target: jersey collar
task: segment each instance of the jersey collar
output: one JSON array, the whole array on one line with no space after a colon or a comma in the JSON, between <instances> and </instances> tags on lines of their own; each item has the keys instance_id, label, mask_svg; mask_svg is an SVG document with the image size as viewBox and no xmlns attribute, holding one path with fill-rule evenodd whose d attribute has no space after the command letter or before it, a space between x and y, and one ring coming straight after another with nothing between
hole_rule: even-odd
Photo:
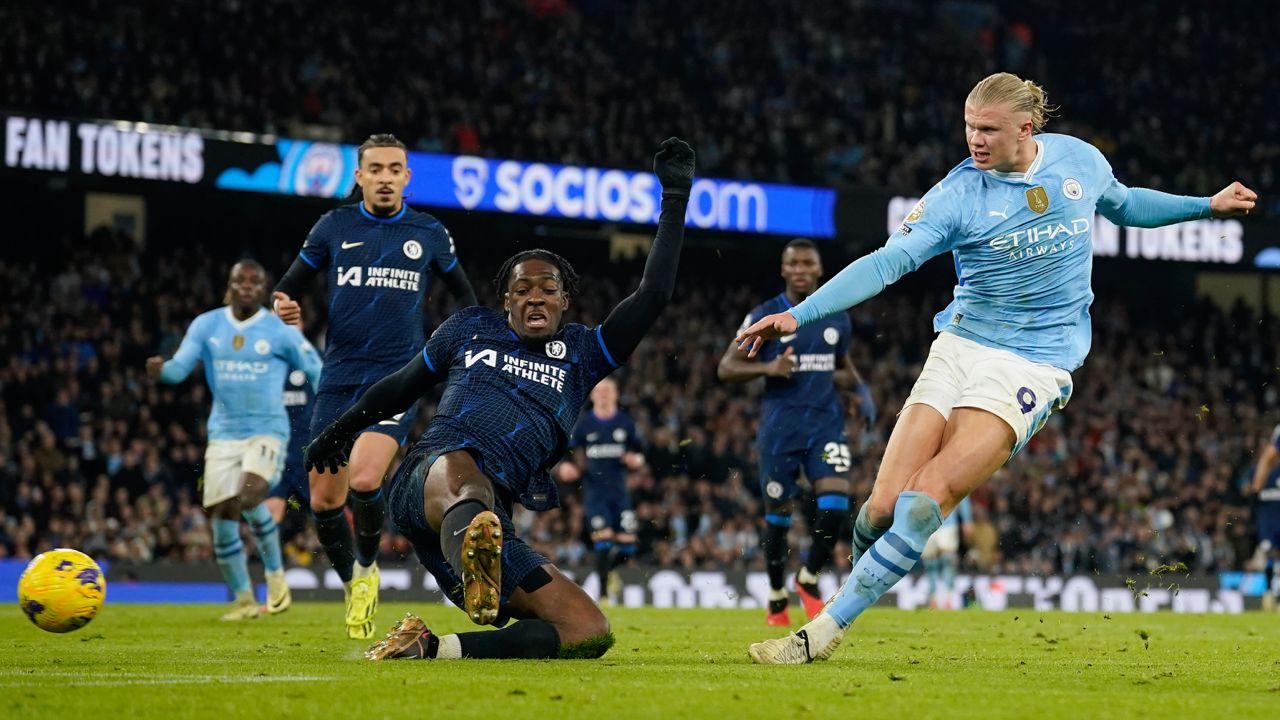
<instances>
[{"instance_id":1,"label":"jersey collar","mask_svg":"<svg viewBox=\"0 0 1280 720\"><path fill-rule=\"evenodd\" d=\"M254 314L245 320L241 321L236 318L230 306L228 305L223 308L228 321L232 326L238 330L242 330L258 322L267 312L265 308L261 308Z\"/></svg>"},{"instance_id":2,"label":"jersey collar","mask_svg":"<svg viewBox=\"0 0 1280 720\"><path fill-rule=\"evenodd\" d=\"M796 307L792 304L787 296L784 290L779 296L782 302L787 308L789 310Z\"/></svg>"},{"instance_id":3,"label":"jersey collar","mask_svg":"<svg viewBox=\"0 0 1280 720\"><path fill-rule=\"evenodd\" d=\"M1031 183L1035 175L1043 164L1045 153L1045 148L1042 141L1038 139L1034 141L1037 147L1037 154L1035 159L1026 172L1002 172L994 170L984 170L982 171L990 176L1007 181Z\"/></svg>"},{"instance_id":4,"label":"jersey collar","mask_svg":"<svg viewBox=\"0 0 1280 720\"><path fill-rule=\"evenodd\" d=\"M402 205L401 210L391 216L385 217L377 216L368 211L363 202L363 201L357 203L357 206L362 215L368 219L380 223L388 223L395 222L403 218L407 212L407 203L402 201Z\"/></svg>"}]
</instances>

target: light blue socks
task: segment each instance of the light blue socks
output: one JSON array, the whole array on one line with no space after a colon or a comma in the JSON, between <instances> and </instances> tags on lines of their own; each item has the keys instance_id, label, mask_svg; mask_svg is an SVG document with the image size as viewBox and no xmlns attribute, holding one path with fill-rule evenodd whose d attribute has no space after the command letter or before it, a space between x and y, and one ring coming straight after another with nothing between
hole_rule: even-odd
<instances>
[{"instance_id":1,"label":"light blue socks","mask_svg":"<svg viewBox=\"0 0 1280 720\"><path fill-rule=\"evenodd\" d=\"M931 498L923 493L909 491L901 493L895 505L893 524L857 561L849 578L826 612L832 616L841 628L846 627L863 611L874 604L916 565L928 539L940 526L943 520L939 505Z\"/></svg>"},{"instance_id":2,"label":"light blue socks","mask_svg":"<svg viewBox=\"0 0 1280 720\"><path fill-rule=\"evenodd\" d=\"M264 502L242 512L242 516L249 525L254 536L259 555L267 572L274 572L282 569L282 556L278 530L276 524Z\"/></svg>"},{"instance_id":3,"label":"light blue socks","mask_svg":"<svg viewBox=\"0 0 1280 720\"><path fill-rule=\"evenodd\" d=\"M238 595L251 591L251 587L244 547L239 534L239 521L217 518L212 520L212 530L215 558L225 581L234 594Z\"/></svg>"}]
</instances>

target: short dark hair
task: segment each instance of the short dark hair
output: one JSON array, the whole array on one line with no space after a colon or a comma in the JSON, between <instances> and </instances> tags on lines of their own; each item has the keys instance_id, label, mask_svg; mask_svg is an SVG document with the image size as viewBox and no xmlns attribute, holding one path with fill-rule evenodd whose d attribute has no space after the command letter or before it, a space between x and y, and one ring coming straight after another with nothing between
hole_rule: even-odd
<instances>
[{"instance_id":1,"label":"short dark hair","mask_svg":"<svg viewBox=\"0 0 1280 720\"><path fill-rule=\"evenodd\" d=\"M499 297L506 293L511 274L517 264L530 259L537 259L545 261L557 267L560 274L561 287L565 293L572 296L576 294L579 280L579 276L569 262L559 255L544 249L531 249L517 253L506 260L501 267L493 281L495 290Z\"/></svg>"},{"instance_id":2,"label":"short dark hair","mask_svg":"<svg viewBox=\"0 0 1280 720\"><path fill-rule=\"evenodd\" d=\"M407 146L391 133L377 133L369 136L358 148L357 157L358 165L362 163L363 154L367 149L377 147L392 147L401 149L407 153Z\"/></svg>"},{"instance_id":3,"label":"short dark hair","mask_svg":"<svg viewBox=\"0 0 1280 720\"><path fill-rule=\"evenodd\" d=\"M265 267L255 259L246 257L238 260L232 265L228 275L228 287L224 293L223 304L227 305L231 304L233 298L230 286L230 276L236 265L244 265L246 268L255 269L263 274L264 281L269 280Z\"/></svg>"},{"instance_id":4,"label":"short dark hair","mask_svg":"<svg viewBox=\"0 0 1280 720\"><path fill-rule=\"evenodd\" d=\"M808 249L820 254L817 246L812 240L805 238L795 238L787 243L784 248L784 252L788 249L797 248L804 249Z\"/></svg>"}]
</instances>

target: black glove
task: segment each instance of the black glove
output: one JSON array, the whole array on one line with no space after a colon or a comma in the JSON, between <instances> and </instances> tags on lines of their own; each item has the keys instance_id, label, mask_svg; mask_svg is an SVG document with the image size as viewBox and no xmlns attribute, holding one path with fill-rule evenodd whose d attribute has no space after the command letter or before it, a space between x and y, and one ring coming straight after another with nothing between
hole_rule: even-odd
<instances>
[{"instance_id":1,"label":"black glove","mask_svg":"<svg viewBox=\"0 0 1280 720\"><path fill-rule=\"evenodd\" d=\"M310 443L304 447L303 454L304 469L309 472L313 469L322 473L336 474L340 467L347 466L354 441L354 437L344 438L341 433L335 431L332 425L324 430Z\"/></svg>"},{"instance_id":2,"label":"black glove","mask_svg":"<svg viewBox=\"0 0 1280 720\"><path fill-rule=\"evenodd\" d=\"M695 169L695 153L687 143L674 136L664 141L654 159L654 171L663 187L662 196L685 199L689 197Z\"/></svg>"}]
</instances>

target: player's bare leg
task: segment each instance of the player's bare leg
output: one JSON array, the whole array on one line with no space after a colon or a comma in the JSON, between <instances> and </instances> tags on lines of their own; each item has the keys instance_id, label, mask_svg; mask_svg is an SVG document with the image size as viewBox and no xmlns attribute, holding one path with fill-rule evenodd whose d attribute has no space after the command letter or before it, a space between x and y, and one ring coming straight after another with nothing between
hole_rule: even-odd
<instances>
[{"instance_id":1,"label":"player's bare leg","mask_svg":"<svg viewBox=\"0 0 1280 720\"><path fill-rule=\"evenodd\" d=\"M385 503L382 493L382 484L388 467L399 449L398 440L380 432L365 432L358 436L352 448L348 468L349 489L352 499L354 526L354 557L350 595L350 604L346 620L349 637L367 639L373 636L380 583L380 576L376 562L385 520Z\"/></svg>"},{"instance_id":2,"label":"player's bare leg","mask_svg":"<svg viewBox=\"0 0 1280 720\"><path fill-rule=\"evenodd\" d=\"M892 523L894 506L899 495L913 476L940 451L948 422L937 409L922 403L915 403L903 409L891 434L869 499L861 505L854 524L853 547L853 562L857 562L866 549L884 534Z\"/></svg>"},{"instance_id":3,"label":"player's bare leg","mask_svg":"<svg viewBox=\"0 0 1280 720\"><path fill-rule=\"evenodd\" d=\"M750 656L759 664L799 664L828 658L843 637L844 629L864 610L873 604L915 565L928 538L963 498L984 482L1007 461L1015 441L1013 429L997 415L974 408L956 408L943 429L941 449L908 478L897 498L891 527L858 561L847 583L821 614L799 631L787 637L751 645Z\"/></svg>"}]
</instances>

